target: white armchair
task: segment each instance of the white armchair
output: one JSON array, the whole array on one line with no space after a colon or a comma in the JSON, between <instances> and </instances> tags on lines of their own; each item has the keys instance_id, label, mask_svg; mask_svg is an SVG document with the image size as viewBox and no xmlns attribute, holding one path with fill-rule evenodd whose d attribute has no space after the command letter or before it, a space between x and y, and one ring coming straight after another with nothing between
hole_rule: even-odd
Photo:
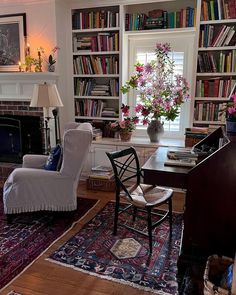
<instances>
[{"instance_id":1,"label":"white armchair","mask_svg":"<svg viewBox=\"0 0 236 295\"><path fill-rule=\"evenodd\" d=\"M42 210L59 211L71 211L77 209L77 189L78 183L83 166L91 146L92 138L92 126L88 123L79 124L79 126L75 125L69 128L77 128L75 129L67 129L64 134L63 139L63 159L60 171L49 171L43 169L47 159L47 156L43 155L25 155L23 159L23 167L15 169L9 176L4 185L3 193L4 209L5 214L12 214L16 213L38 211Z\"/></svg>"}]
</instances>

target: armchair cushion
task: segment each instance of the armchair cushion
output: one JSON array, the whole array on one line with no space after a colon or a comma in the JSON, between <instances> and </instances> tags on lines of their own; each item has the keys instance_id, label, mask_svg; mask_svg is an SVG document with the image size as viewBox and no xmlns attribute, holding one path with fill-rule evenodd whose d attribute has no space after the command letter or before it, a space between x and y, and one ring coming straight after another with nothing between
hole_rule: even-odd
<instances>
[{"instance_id":1,"label":"armchair cushion","mask_svg":"<svg viewBox=\"0 0 236 295\"><path fill-rule=\"evenodd\" d=\"M62 149L60 145L59 144L54 148L52 149L47 159L47 161L44 167L45 170L56 171L60 170L62 161Z\"/></svg>"}]
</instances>

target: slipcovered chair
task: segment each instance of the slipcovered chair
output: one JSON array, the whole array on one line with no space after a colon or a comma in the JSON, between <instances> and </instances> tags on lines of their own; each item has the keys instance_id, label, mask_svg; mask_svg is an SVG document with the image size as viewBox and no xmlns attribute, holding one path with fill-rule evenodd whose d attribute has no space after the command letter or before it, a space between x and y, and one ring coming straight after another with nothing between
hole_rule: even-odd
<instances>
[{"instance_id":1,"label":"slipcovered chair","mask_svg":"<svg viewBox=\"0 0 236 295\"><path fill-rule=\"evenodd\" d=\"M62 147L63 153L63 158L61 167L59 171L53 171L45 170L44 166L47 160L48 156L42 155L25 155L23 158L23 167L15 169L9 176L4 185L3 193L4 211L10 220L9 214L38 211L42 210L59 211L71 211L77 209L77 189L78 183L83 166L91 146L92 138L92 126L88 123L84 123L77 125L70 124L64 134Z\"/></svg>"}]
</instances>

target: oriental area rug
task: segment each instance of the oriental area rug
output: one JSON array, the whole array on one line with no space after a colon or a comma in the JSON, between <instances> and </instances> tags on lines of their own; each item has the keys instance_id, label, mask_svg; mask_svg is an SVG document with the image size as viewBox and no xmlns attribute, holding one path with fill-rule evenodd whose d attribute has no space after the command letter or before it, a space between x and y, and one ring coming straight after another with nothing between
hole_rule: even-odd
<instances>
[{"instance_id":1,"label":"oriental area rug","mask_svg":"<svg viewBox=\"0 0 236 295\"><path fill-rule=\"evenodd\" d=\"M11 225L6 223L6 217L3 212L2 194L0 191L0 270L0 289L1 289L23 270L33 261L57 239L71 227L73 223L77 221L91 209L97 202L97 200L79 198L78 203L77 210L72 212L41 212L18 214L14 215Z\"/></svg>"},{"instance_id":2,"label":"oriental area rug","mask_svg":"<svg viewBox=\"0 0 236 295\"><path fill-rule=\"evenodd\" d=\"M177 294L178 287L176 278L177 268L177 260L179 255L181 234L183 223L183 214L173 214L173 227L171 240L169 230L169 222L167 220L155 229L153 235L153 253L149 257L149 244L148 237L135 233L125 228L118 226L117 235L113 236L113 220L115 204L110 202L89 222L85 226L46 259L52 262L60 264L91 275L129 285L142 290L150 291L157 294ZM119 222L126 224L132 222L132 217L125 213L119 215ZM146 220L136 219L135 223L146 229Z\"/></svg>"}]
</instances>

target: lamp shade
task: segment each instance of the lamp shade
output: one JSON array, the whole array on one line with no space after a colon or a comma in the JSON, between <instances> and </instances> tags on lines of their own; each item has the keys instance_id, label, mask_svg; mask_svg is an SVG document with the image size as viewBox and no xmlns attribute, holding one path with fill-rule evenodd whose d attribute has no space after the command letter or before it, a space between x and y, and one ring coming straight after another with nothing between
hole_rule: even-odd
<instances>
[{"instance_id":1,"label":"lamp shade","mask_svg":"<svg viewBox=\"0 0 236 295\"><path fill-rule=\"evenodd\" d=\"M62 102L57 88L55 84L49 84L45 83L43 84L35 84L34 86L32 98L30 105L32 107L43 107L47 108L52 107L63 107L63 103Z\"/></svg>"}]
</instances>

